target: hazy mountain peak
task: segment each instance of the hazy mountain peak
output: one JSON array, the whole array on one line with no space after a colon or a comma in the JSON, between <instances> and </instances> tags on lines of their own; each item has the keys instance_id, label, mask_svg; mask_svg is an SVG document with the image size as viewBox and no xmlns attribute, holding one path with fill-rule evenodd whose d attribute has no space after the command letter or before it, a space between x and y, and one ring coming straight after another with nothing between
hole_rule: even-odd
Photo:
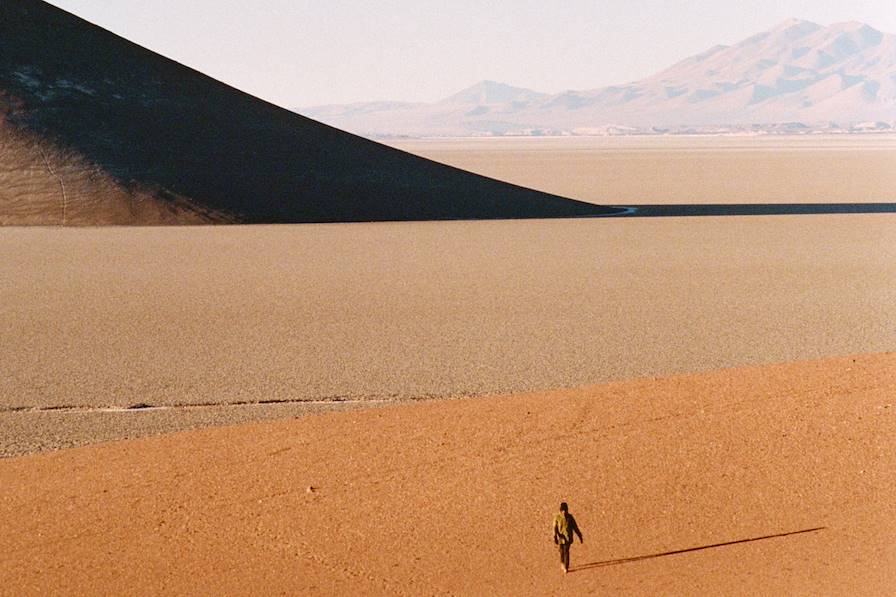
<instances>
[{"instance_id":1,"label":"hazy mountain peak","mask_svg":"<svg viewBox=\"0 0 896 597\"><path fill-rule=\"evenodd\" d=\"M747 38L736 44L736 47L747 47L759 45L766 46L770 44L776 44L789 43L805 37L824 29L824 27L813 22L799 19L791 18L782 22L775 27L767 31L761 32Z\"/></svg>"},{"instance_id":2,"label":"hazy mountain peak","mask_svg":"<svg viewBox=\"0 0 896 597\"><path fill-rule=\"evenodd\" d=\"M857 21L845 21L831 24L829 28L834 31L842 31L846 32L851 31L860 31L869 30L876 31L875 29L867 24Z\"/></svg>"},{"instance_id":3,"label":"hazy mountain peak","mask_svg":"<svg viewBox=\"0 0 896 597\"><path fill-rule=\"evenodd\" d=\"M443 102L466 104L500 104L518 101L531 101L546 95L526 88L517 87L490 80L484 80L447 98Z\"/></svg>"},{"instance_id":4,"label":"hazy mountain peak","mask_svg":"<svg viewBox=\"0 0 896 597\"><path fill-rule=\"evenodd\" d=\"M828 29L832 34L838 35L842 43L846 43L845 40L850 40L862 48L878 45L884 39L885 34L874 28L864 23L854 21L846 22L832 24Z\"/></svg>"},{"instance_id":5,"label":"hazy mountain peak","mask_svg":"<svg viewBox=\"0 0 896 597\"><path fill-rule=\"evenodd\" d=\"M782 31L795 28L810 30L818 30L823 28L821 25L807 20L796 18L788 18L777 25L770 31Z\"/></svg>"}]
</instances>

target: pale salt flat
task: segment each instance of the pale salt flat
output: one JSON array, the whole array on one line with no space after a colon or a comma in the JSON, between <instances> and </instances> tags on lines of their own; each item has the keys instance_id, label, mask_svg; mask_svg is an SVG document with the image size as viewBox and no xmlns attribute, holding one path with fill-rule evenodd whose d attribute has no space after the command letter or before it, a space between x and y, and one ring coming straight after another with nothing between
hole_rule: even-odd
<instances>
[{"instance_id":1,"label":"pale salt flat","mask_svg":"<svg viewBox=\"0 0 896 597\"><path fill-rule=\"evenodd\" d=\"M390 145L451 165L532 188L596 203L615 205L673 203L843 203L896 202L896 134L871 134L865 135L571 137L538 138L424 139L390 141Z\"/></svg>"}]
</instances>

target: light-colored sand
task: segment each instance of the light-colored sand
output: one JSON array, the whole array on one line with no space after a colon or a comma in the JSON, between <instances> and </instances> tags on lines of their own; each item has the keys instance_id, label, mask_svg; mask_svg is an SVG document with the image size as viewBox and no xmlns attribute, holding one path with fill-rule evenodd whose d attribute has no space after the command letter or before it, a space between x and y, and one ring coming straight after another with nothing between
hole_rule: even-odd
<instances>
[{"instance_id":1,"label":"light-colored sand","mask_svg":"<svg viewBox=\"0 0 896 597\"><path fill-rule=\"evenodd\" d=\"M891 595L896 582L896 401L896 355L889 354L619 383L551 394L435 402L163 436L0 461L0 594L405 594L537 595L560 594ZM585 534L585 544L573 547L573 573L562 576L548 531L552 513L560 499L567 499Z\"/></svg>"},{"instance_id":2,"label":"light-colored sand","mask_svg":"<svg viewBox=\"0 0 896 597\"><path fill-rule=\"evenodd\" d=\"M889 351L896 346L896 217L888 215L592 220L204 228L0 229L0 410L0 451L6 454L80 443L90 436L63 414L7 412L13 408L204 404L273 400L405 398L515 392L578 386L611 380L845 354ZM146 419L114 417L96 438L125 437L148 432Z\"/></svg>"},{"instance_id":3,"label":"light-colored sand","mask_svg":"<svg viewBox=\"0 0 896 597\"><path fill-rule=\"evenodd\" d=\"M896 135L806 136L776 137L630 137L524 138L403 140L390 142L392 146L478 173L560 195L601 204L722 203L859 203L896 201Z\"/></svg>"}]
</instances>

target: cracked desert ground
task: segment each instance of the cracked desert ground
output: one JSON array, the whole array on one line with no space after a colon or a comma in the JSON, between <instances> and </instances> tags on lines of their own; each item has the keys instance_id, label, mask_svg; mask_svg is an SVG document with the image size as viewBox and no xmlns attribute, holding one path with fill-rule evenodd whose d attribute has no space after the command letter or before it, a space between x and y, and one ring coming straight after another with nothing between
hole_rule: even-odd
<instances>
[{"instance_id":1,"label":"cracked desert ground","mask_svg":"<svg viewBox=\"0 0 896 597\"><path fill-rule=\"evenodd\" d=\"M817 215L150 228L0 228L0 455L0 594L167 593L420 594L893 594L896 568L896 214ZM869 137L429 140L394 142L403 149L505 180L600 204L896 202L896 136ZM561 575L549 530L552 513L564 498L579 521L586 543L573 547L573 572Z\"/></svg>"}]
</instances>

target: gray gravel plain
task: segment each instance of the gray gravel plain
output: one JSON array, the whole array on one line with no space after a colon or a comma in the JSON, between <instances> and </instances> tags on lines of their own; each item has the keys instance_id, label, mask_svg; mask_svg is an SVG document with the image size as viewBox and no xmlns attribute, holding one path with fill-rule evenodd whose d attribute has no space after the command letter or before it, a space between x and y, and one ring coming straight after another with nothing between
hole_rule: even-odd
<instances>
[{"instance_id":1,"label":"gray gravel plain","mask_svg":"<svg viewBox=\"0 0 896 597\"><path fill-rule=\"evenodd\" d=\"M7 455L196 426L296 414L304 401L397 400L502 393L578 386L612 380L896 349L896 216L874 215L630 219L160 228L0 228L0 454ZM162 411L91 412L137 405L191 407ZM197 405L243 405L202 410Z\"/></svg>"}]
</instances>

